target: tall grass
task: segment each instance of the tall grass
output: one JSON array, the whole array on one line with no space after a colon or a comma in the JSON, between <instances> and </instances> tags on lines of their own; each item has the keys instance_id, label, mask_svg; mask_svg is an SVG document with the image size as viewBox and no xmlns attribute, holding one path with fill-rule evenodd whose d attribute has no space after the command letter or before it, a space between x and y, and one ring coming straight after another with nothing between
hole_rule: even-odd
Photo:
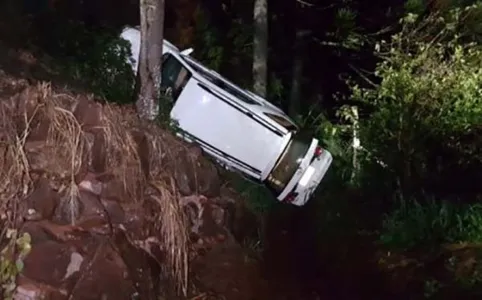
<instances>
[{"instance_id":1,"label":"tall grass","mask_svg":"<svg viewBox=\"0 0 482 300\"><path fill-rule=\"evenodd\" d=\"M383 244L389 247L406 250L415 248L436 246L445 243L457 243L462 242L477 243L482 242L482 204L455 204L448 201L437 201L433 198L428 201L421 202L414 200L402 201L397 209L386 215L383 222L380 240Z\"/></svg>"}]
</instances>

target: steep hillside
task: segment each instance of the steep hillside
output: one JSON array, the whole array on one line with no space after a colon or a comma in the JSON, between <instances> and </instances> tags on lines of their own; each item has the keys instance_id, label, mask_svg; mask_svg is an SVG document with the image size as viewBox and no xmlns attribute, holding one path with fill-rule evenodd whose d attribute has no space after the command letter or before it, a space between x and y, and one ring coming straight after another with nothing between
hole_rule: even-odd
<instances>
[{"instance_id":1,"label":"steep hillside","mask_svg":"<svg viewBox=\"0 0 482 300\"><path fill-rule=\"evenodd\" d=\"M241 206L234 193L222 184L217 168L204 157L198 148L186 145L158 126L140 121L131 107L100 104L90 96L55 88L46 83L29 84L26 80L12 78L2 72L0 80L0 211L2 226L2 248L6 251L1 265L10 269L2 277L4 293L14 292L16 299L160 299L173 291L174 283L180 292L204 298L211 293L221 293L228 299L250 299L254 297L257 267L254 263L246 263L244 252L231 235ZM14 279L18 272L16 286Z\"/></svg>"}]
</instances>

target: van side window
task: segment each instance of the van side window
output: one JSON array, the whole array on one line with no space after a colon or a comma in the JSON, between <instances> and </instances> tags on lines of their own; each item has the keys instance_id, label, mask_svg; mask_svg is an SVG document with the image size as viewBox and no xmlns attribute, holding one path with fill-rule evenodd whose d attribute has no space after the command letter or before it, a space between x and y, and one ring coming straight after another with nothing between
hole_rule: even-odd
<instances>
[{"instance_id":1,"label":"van side window","mask_svg":"<svg viewBox=\"0 0 482 300\"><path fill-rule=\"evenodd\" d=\"M197 72L206 79L215 85L242 101L248 104L255 105L259 105L259 103L251 98L250 96L242 92L242 90L237 88L236 85L230 82L226 79L220 76L216 76L205 70L201 67L192 62L194 59L190 57L189 59L186 59L186 62Z\"/></svg>"},{"instance_id":2,"label":"van side window","mask_svg":"<svg viewBox=\"0 0 482 300\"><path fill-rule=\"evenodd\" d=\"M172 54L167 53L163 55L162 71L161 80L161 93L170 95L175 103L192 75Z\"/></svg>"},{"instance_id":3,"label":"van side window","mask_svg":"<svg viewBox=\"0 0 482 300\"><path fill-rule=\"evenodd\" d=\"M265 114L280 125L284 127L288 130L291 131L295 131L297 130L297 126L287 119L279 115L277 115L270 113L265 113Z\"/></svg>"}]
</instances>

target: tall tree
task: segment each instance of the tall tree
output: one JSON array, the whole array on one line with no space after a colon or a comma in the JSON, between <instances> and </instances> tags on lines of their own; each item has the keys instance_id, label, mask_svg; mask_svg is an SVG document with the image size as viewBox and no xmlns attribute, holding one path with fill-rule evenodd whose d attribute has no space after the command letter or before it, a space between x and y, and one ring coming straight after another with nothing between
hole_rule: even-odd
<instances>
[{"instance_id":1,"label":"tall tree","mask_svg":"<svg viewBox=\"0 0 482 300\"><path fill-rule=\"evenodd\" d=\"M140 0L141 43L139 61L137 86L136 89L138 92L136 106L139 116L144 119L153 120L157 117L159 110L160 87L162 54L164 23L164 16L165 0Z\"/></svg>"},{"instance_id":2,"label":"tall tree","mask_svg":"<svg viewBox=\"0 0 482 300\"><path fill-rule=\"evenodd\" d=\"M295 32L294 41L293 53L292 70L291 87L288 112L292 118L297 118L300 112L302 93L301 88L303 77L303 68L305 48L305 40L311 33L311 31L303 28L302 17L302 7L299 8L298 1L295 1L293 8L294 21L292 23Z\"/></svg>"},{"instance_id":3,"label":"tall tree","mask_svg":"<svg viewBox=\"0 0 482 300\"><path fill-rule=\"evenodd\" d=\"M266 97L267 91L267 67L268 45L268 0L254 0L254 13L253 20L254 18L253 63L253 75L254 91L262 97Z\"/></svg>"},{"instance_id":4,"label":"tall tree","mask_svg":"<svg viewBox=\"0 0 482 300\"><path fill-rule=\"evenodd\" d=\"M292 70L291 89L290 94L289 107L288 112L291 117L296 118L300 112L301 104L301 85L303 74L303 44L305 36L309 34L309 31L303 30L299 28L296 28L295 37L293 60L292 66Z\"/></svg>"}]
</instances>

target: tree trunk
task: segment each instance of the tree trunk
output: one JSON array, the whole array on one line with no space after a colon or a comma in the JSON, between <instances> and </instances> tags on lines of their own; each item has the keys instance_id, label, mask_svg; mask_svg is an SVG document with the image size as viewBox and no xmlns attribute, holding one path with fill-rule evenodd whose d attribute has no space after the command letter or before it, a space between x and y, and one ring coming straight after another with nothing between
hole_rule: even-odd
<instances>
[{"instance_id":1,"label":"tree trunk","mask_svg":"<svg viewBox=\"0 0 482 300\"><path fill-rule=\"evenodd\" d=\"M161 71L162 54L164 22L164 0L140 0L141 41L141 46L139 59L138 76L137 85L141 85L136 89L138 92L136 106L139 116L144 119L153 120L159 115L159 107Z\"/></svg>"},{"instance_id":2,"label":"tree trunk","mask_svg":"<svg viewBox=\"0 0 482 300\"><path fill-rule=\"evenodd\" d=\"M267 0L255 0L254 7L254 29L253 52L253 82L254 92L263 97L267 97L267 67L268 45L268 7Z\"/></svg>"},{"instance_id":3,"label":"tree trunk","mask_svg":"<svg viewBox=\"0 0 482 300\"><path fill-rule=\"evenodd\" d=\"M303 75L303 47L302 47L304 36L308 33L298 28L296 30L295 37L294 50L292 68L292 75L290 96L288 113L292 118L296 118L300 112L301 102L301 83Z\"/></svg>"}]
</instances>

